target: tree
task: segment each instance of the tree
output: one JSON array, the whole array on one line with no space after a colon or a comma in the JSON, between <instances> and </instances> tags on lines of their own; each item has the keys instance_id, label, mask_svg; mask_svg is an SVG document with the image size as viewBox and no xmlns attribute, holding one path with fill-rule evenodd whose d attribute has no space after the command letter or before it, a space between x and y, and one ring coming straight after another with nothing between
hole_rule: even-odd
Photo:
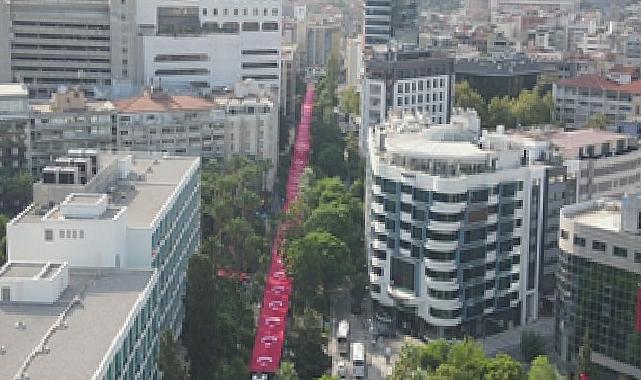
<instances>
[{"instance_id":1,"label":"tree","mask_svg":"<svg viewBox=\"0 0 641 380\"><path fill-rule=\"evenodd\" d=\"M554 108L554 102L552 97L549 93L542 97L538 94L538 89L530 90L523 90L515 100L514 100L512 112L517 123L527 126L550 122Z\"/></svg>"},{"instance_id":2,"label":"tree","mask_svg":"<svg viewBox=\"0 0 641 380\"><path fill-rule=\"evenodd\" d=\"M192 379L196 380L209 379L211 374L215 371L214 357L220 344L215 326L216 322L216 294L213 276L213 266L211 261L206 255L196 254L190 258L187 273L187 282L185 300L185 316L183 327L183 342L190 358Z\"/></svg>"},{"instance_id":3,"label":"tree","mask_svg":"<svg viewBox=\"0 0 641 380\"><path fill-rule=\"evenodd\" d=\"M296 371L293 363L289 361L283 361L278 371L275 376L275 380L299 380L299 377Z\"/></svg>"},{"instance_id":4,"label":"tree","mask_svg":"<svg viewBox=\"0 0 641 380\"><path fill-rule=\"evenodd\" d=\"M513 128L516 122L513 114L512 113L512 101L506 96L502 97L495 97L491 99L488 109L488 117L489 121L487 125L492 126L503 125L507 128Z\"/></svg>"},{"instance_id":5,"label":"tree","mask_svg":"<svg viewBox=\"0 0 641 380\"><path fill-rule=\"evenodd\" d=\"M520 380L524 379L524 374L519 362L518 362L508 355L501 353L492 358L487 360L485 367L485 371L484 380Z\"/></svg>"},{"instance_id":6,"label":"tree","mask_svg":"<svg viewBox=\"0 0 641 380\"><path fill-rule=\"evenodd\" d=\"M532 363L528 376L528 380L557 380L558 377L556 371L549 361L549 359L545 356L537 356Z\"/></svg>"},{"instance_id":7,"label":"tree","mask_svg":"<svg viewBox=\"0 0 641 380\"><path fill-rule=\"evenodd\" d=\"M336 376L334 376L325 374L318 378L316 379L318 380L341 380Z\"/></svg>"},{"instance_id":8,"label":"tree","mask_svg":"<svg viewBox=\"0 0 641 380\"><path fill-rule=\"evenodd\" d=\"M464 81L455 85L455 106L465 108L472 108L476 110L478 115L482 121L486 119L488 110L487 105L480 94L470 86L468 82Z\"/></svg>"},{"instance_id":9,"label":"tree","mask_svg":"<svg viewBox=\"0 0 641 380\"><path fill-rule=\"evenodd\" d=\"M339 104L342 112L349 114L356 115L360 115L360 97L354 86L347 88L341 92L339 99Z\"/></svg>"},{"instance_id":10,"label":"tree","mask_svg":"<svg viewBox=\"0 0 641 380\"><path fill-rule=\"evenodd\" d=\"M170 330L166 330L161 337L158 359L158 367L163 374L163 379L170 380L187 380L189 376L187 369L177 353L173 336Z\"/></svg>"},{"instance_id":11,"label":"tree","mask_svg":"<svg viewBox=\"0 0 641 380\"><path fill-rule=\"evenodd\" d=\"M448 363L451 364L461 371L462 379L478 379L478 376L483 370L486 358L481 344L470 338L466 338L462 343L451 345L448 355Z\"/></svg>"},{"instance_id":12,"label":"tree","mask_svg":"<svg viewBox=\"0 0 641 380\"><path fill-rule=\"evenodd\" d=\"M588 121L586 126L589 128L597 130L602 130L606 128L608 124L608 121L606 115L602 113L600 113L593 115Z\"/></svg>"},{"instance_id":13,"label":"tree","mask_svg":"<svg viewBox=\"0 0 641 380\"><path fill-rule=\"evenodd\" d=\"M326 342L326 338L323 335L320 327L322 320L320 314L310 309L306 309L302 315L291 328L287 339L296 371L301 379L313 379L322 376L331 364L331 358L324 353L323 346Z\"/></svg>"},{"instance_id":14,"label":"tree","mask_svg":"<svg viewBox=\"0 0 641 380\"><path fill-rule=\"evenodd\" d=\"M520 348L524 360L529 363L538 356L545 354L545 343L543 337L538 333L534 331L530 330L523 330L521 334Z\"/></svg>"}]
</instances>

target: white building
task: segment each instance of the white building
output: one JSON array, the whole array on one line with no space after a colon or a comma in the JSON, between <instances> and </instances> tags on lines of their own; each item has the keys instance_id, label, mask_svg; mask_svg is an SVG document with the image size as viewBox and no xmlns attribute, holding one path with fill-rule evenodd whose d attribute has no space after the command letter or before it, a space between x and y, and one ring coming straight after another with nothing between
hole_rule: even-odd
<instances>
[{"instance_id":1,"label":"white building","mask_svg":"<svg viewBox=\"0 0 641 380\"><path fill-rule=\"evenodd\" d=\"M198 250L200 237L199 158L173 157L156 154L98 154L94 151L69 151L69 156L58 161L60 165L45 168L43 181L34 185L34 203L7 224L8 263L0 269L0 346L4 347L0 360L0 377L18 379L81 379L158 378L156 363L160 336L166 328L179 335L184 314L182 300L185 291L186 269L189 257Z\"/></svg>"},{"instance_id":2,"label":"white building","mask_svg":"<svg viewBox=\"0 0 641 380\"><path fill-rule=\"evenodd\" d=\"M494 150L479 146L478 117L475 123L453 121L451 125L430 125L423 118L406 115L402 119L392 116L387 122L373 128L370 134L367 174L365 211L371 290L377 308L413 330L434 337L452 338L467 335L480 335L519 323L525 324L538 317L538 282L541 256L529 249L530 233L531 184L541 175L523 164L523 150L504 147ZM494 326L487 323L488 319L495 320ZM535 280L531 284L525 280L531 277Z\"/></svg>"},{"instance_id":3,"label":"white building","mask_svg":"<svg viewBox=\"0 0 641 380\"><path fill-rule=\"evenodd\" d=\"M361 93L361 106L362 128L360 136L360 146L363 151L367 151L368 129L386 120L388 112L395 111L422 113L428 115L429 121L434 124L448 123L450 120L454 87L454 76L453 59L422 50L400 50L386 46L381 50L373 46L373 56L367 57L364 63L364 75Z\"/></svg>"},{"instance_id":4,"label":"white building","mask_svg":"<svg viewBox=\"0 0 641 380\"><path fill-rule=\"evenodd\" d=\"M281 0L253 0L240 2L227 0L203 0L178 4L172 0L141 0L136 2L136 23L141 34L143 77L146 83L153 78L162 82L162 87L186 89L201 89L233 86L238 80L251 79L277 89L280 85L281 13Z\"/></svg>"}]
</instances>

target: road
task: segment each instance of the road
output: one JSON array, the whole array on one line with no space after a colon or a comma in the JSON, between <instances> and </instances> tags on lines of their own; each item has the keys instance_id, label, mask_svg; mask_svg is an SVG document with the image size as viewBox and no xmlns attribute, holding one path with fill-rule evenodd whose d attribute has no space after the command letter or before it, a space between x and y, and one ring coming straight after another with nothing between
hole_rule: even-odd
<instances>
[{"instance_id":1,"label":"road","mask_svg":"<svg viewBox=\"0 0 641 380\"><path fill-rule=\"evenodd\" d=\"M335 337L338 321L345 319L350 320L350 342L365 342L368 365L367 380L383 380L390 375L394 364L398 357L403 345L407 343L420 344L420 341L412 337L399 335L391 338L379 337L374 344L373 339L373 332L370 326L371 322L371 308L367 304L363 309L363 314L359 316L351 315L351 300L349 292L342 291L332 297L331 304L332 326L332 335L329 346L329 352L332 358L332 375L337 375L338 363L343 360L346 365L347 373L351 375L351 368L348 357L341 358L338 354ZM479 339L483 344L487 356L493 356L500 352L504 352L520 360L520 340L521 332L526 329L535 331L542 335L546 343L546 352L550 354L550 358L554 361L553 348L554 318L540 318L539 320L525 327L521 326L501 333L489 336L484 339ZM385 353L387 346L391 352L391 358L387 360ZM349 375L346 379L352 379Z\"/></svg>"}]
</instances>

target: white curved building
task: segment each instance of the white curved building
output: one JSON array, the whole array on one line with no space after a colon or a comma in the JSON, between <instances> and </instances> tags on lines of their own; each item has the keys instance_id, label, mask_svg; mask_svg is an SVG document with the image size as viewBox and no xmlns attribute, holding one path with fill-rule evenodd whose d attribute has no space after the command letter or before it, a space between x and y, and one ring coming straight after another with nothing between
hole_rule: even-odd
<instances>
[{"instance_id":1,"label":"white curved building","mask_svg":"<svg viewBox=\"0 0 641 380\"><path fill-rule=\"evenodd\" d=\"M371 295L378 310L391 316L396 323L418 333L436 337L452 338L467 335L480 335L515 324L524 323L537 318L539 258L528 256L530 205L530 184L537 175L523 158L523 150L506 148L497 151L482 148L479 143L479 132L468 117L463 123L429 126L419 118L391 116L387 123L375 127L370 134L367 175L366 220ZM532 285L521 279L534 278Z\"/></svg>"}]
</instances>

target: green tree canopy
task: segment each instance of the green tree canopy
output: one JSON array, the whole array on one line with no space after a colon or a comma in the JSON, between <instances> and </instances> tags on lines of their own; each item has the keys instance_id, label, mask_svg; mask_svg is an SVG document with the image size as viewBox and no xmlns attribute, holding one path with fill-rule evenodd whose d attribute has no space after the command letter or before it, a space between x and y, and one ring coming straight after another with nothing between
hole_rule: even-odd
<instances>
[{"instance_id":1,"label":"green tree canopy","mask_svg":"<svg viewBox=\"0 0 641 380\"><path fill-rule=\"evenodd\" d=\"M354 87L349 87L341 92L339 99L339 104L342 112L354 115L360 115L360 96Z\"/></svg>"},{"instance_id":2,"label":"green tree canopy","mask_svg":"<svg viewBox=\"0 0 641 380\"><path fill-rule=\"evenodd\" d=\"M295 369L294 363L287 361L283 361L278 371L275 376L275 380L299 380L299 377Z\"/></svg>"},{"instance_id":3,"label":"green tree canopy","mask_svg":"<svg viewBox=\"0 0 641 380\"><path fill-rule=\"evenodd\" d=\"M532 362L528 377L528 380L557 380L558 378L555 368L551 364L546 356L537 356Z\"/></svg>"},{"instance_id":4,"label":"green tree canopy","mask_svg":"<svg viewBox=\"0 0 641 380\"><path fill-rule=\"evenodd\" d=\"M521 352L525 361L529 363L535 358L545 353L545 344L542 336L538 333L534 331L530 330L523 330L521 334L520 343Z\"/></svg>"},{"instance_id":5,"label":"green tree canopy","mask_svg":"<svg viewBox=\"0 0 641 380\"><path fill-rule=\"evenodd\" d=\"M455 85L455 95L454 99L455 103L455 106L465 108L472 108L476 110L482 122L487 116L488 110L487 105L482 97L476 90L471 87L467 81L465 81Z\"/></svg>"},{"instance_id":6,"label":"green tree canopy","mask_svg":"<svg viewBox=\"0 0 641 380\"><path fill-rule=\"evenodd\" d=\"M166 330L161 337L158 358L158 367L163 375L163 379L170 380L189 380L189 375L185 365L179 356L176 350L174 338L170 330Z\"/></svg>"}]
</instances>

